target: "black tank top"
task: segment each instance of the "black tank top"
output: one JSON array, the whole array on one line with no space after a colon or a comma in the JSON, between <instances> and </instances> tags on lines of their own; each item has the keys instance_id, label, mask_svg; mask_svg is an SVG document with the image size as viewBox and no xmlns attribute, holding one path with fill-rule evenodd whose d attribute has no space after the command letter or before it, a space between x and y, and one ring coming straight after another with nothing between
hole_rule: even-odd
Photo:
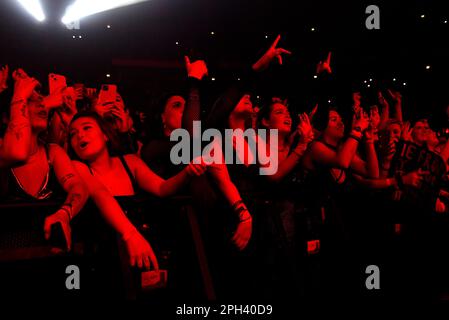
<instances>
[{"instance_id":1,"label":"black tank top","mask_svg":"<svg viewBox=\"0 0 449 320\"><path fill-rule=\"evenodd\" d=\"M120 159L120 160L129 178L133 188L134 196L139 195L141 192L141 190L137 182L128 165L125 159L123 158L125 157L121 155L117 157ZM89 170L91 174L92 176L93 174L92 170L89 166Z\"/></svg>"}]
</instances>

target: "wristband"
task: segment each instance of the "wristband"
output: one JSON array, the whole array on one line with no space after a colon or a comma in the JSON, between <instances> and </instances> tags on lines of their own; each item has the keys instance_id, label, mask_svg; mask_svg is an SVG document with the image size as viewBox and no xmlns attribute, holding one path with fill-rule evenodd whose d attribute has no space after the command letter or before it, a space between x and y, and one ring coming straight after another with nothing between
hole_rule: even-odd
<instances>
[{"instance_id":1,"label":"wristband","mask_svg":"<svg viewBox=\"0 0 449 320\"><path fill-rule=\"evenodd\" d=\"M69 220L70 223L71 221L71 215L69 209L64 206L59 209L67 213Z\"/></svg>"}]
</instances>

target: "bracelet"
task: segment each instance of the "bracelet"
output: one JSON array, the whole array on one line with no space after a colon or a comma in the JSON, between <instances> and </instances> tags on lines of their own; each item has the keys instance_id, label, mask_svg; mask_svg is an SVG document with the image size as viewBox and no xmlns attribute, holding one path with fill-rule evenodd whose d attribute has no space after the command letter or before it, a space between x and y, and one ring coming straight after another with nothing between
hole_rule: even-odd
<instances>
[{"instance_id":1,"label":"bracelet","mask_svg":"<svg viewBox=\"0 0 449 320\"><path fill-rule=\"evenodd\" d=\"M235 211L236 211L237 207L241 204L245 204L244 203L242 199L240 199L235 202L234 203L232 206L232 210Z\"/></svg>"},{"instance_id":2,"label":"bracelet","mask_svg":"<svg viewBox=\"0 0 449 320\"><path fill-rule=\"evenodd\" d=\"M64 206L63 206L59 209L67 213L69 220L69 222L71 222L71 218L70 211Z\"/></svg>"}]
</instances>

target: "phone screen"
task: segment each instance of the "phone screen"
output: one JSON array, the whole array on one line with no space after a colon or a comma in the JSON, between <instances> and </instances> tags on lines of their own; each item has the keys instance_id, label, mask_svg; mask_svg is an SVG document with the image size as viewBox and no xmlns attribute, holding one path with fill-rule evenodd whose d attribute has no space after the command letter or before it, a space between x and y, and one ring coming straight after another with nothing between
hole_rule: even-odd
<instances>
[{"instance_id":1,"label":"phone screen","mask_svg":"<svg viewBox=\"0 0 449 320\"><path fill-rule=\"evenodd\" d=\"M52 73L50 73L48 77L49 77L49 88L50 94L51 94L57 91L66 87L67 87L66 80L66 79L64 76Z\"/></svg>"}]
</instances>

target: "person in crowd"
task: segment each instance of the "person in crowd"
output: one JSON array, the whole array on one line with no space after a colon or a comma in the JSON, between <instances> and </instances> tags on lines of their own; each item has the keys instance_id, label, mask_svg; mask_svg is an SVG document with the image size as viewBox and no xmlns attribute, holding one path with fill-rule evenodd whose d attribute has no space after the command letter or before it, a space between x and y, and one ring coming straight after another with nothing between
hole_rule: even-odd
<instances>
[{"instance_id":1,"label":"person in crowd","mask_svg":"<svg viewBox=\"0 0 449 320\"><path fill-rule=\"evenodd\" d=\"M16 80L14 95L11 104L18 107L23 118L28 118L28 113L31 133L28 146L23 146L27 155L22 161L2 170L1 197L11 199L32 201L54 199L66 195L65 201L58 211L51 215L46 217L43 228L46 240L50 238L52 225L60 223L66 240L67 250L71 249L72 240L70 223L83 207L88 197L85 185L73 167L69 158L63 149L55 144L49 144L44 141L41 136L47 130L48 122L48 112L43 103L44 98L36 89L38 82L34 79L29 77L25 72L19 70L12 75ZM17 121L17 112L13 107L11 121ZM21 138L26 134L19 131L15 133L16 138ZM22 129L27 127L27 122L22 125Z\"/></svg>"}]
</instances>

